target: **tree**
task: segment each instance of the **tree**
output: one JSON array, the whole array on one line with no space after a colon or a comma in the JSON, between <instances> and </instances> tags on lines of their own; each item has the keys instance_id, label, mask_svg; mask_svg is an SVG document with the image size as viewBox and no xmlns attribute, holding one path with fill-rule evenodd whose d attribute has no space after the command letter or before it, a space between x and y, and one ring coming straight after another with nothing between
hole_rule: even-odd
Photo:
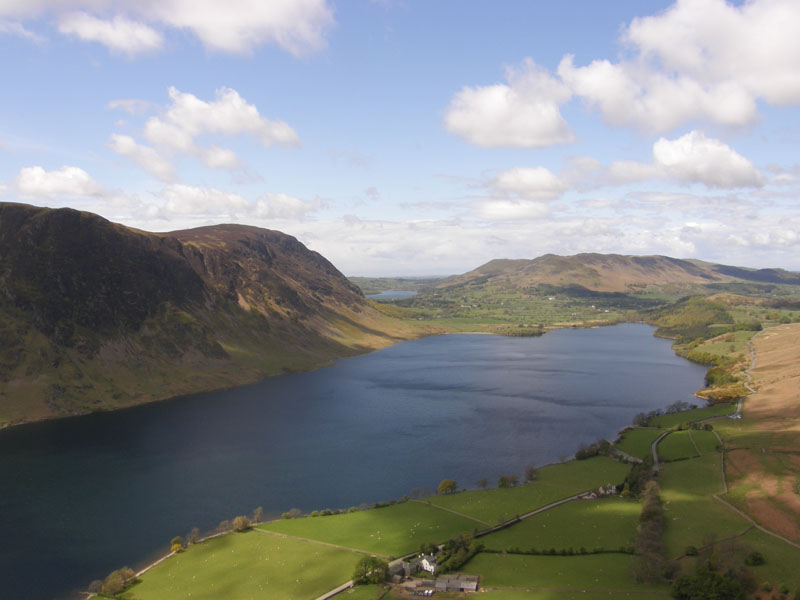
<instances>
[{"instance_id":1,"label":"tree","mask_svg":"<svg viewBox=\"0 0 800 600\"><path fill-rule=\"evenodd\" d=\"M183 546L183 540L180 536L176 536L172 538L170 542L170 546L178 545Z\"/></svg>"},{"instance_id":2,"label":"tree","mask_svg":"<svg viewBox=\"0 0 800 600\"><path fill-rule=\"evenodd\" d=\"M479 488L484 489L486 488L488 484L488 480L485 478L480 478L476 483Z\"/></svg>"},{"instance_id":3,"label":"tree","mask_svg":"<svg viewBox=\"0 0 800 600\"><path fill-rule=\"evenodd\" d=\"M384 581L388 573L388 562L377 557L371 556L363 556L357 563L353 576L353 581L357 584L380 583Z\"/></svg>"},{"instance_id":4,"label":"tree","mask_svg":"<svg viewBox=\"0 0 800 600\"><path fill-rule=\"evenodd\" d=\"M252 519L253 523L259 523L263 521L263 508L260 506L255 509L254 508Z\"/></svg>"},{"instance_id":5,"label":"tree","mask_svg":"<svg viewBox=\"0 0 800 600\"><path fill-rule=\"evenodd\" d=\"M512 474L509 478L510 485L513 487L513 486L517 486L519 482L519 476L516 474Z\"/></svg>"},{"instance_id":6,"label":"tree","mask_svg":"<svg viewBox=\"0 0 800 600\"><path fill-rule=\"evenodd\" d=\"M511 477L506 475L500 475L498 479L498 482L497 487L500 488L507 488L511 487Z\"/></svg>"},{"instance_id":7,"label":"tree","mask_svg":"<svg viewBox=\"0 0 800 600\"><path fill-rule=\"evenodd\" d=\"M455 492L457 489L457 482L454 480L446 479L441 481L439 485L437 490L439 494L445 494Z\"/></svg>"},{"instance_id":8,"label":"tree","mask_svg":"<svg viewBox=\"0 0 800 600\"><path fill-rule=\"evenodd\" d=\"M135 572L131 569L127 567L122 567L124 568L111 572L102 583L101 590L102 594L109 596L114 596L122 593L126 588L131 583L135 580Z\"/></svg>"},{"instance_id":9,"label":"tree","mask_svg":"<svg viewBox=\"0 0 800 600\"><path fill-rule=\"evenodd\" d=\"M238 516L233 519L232 526L233 530L237 532L241 532L245 531L249 529L251 524L249 518L242 515L243 516Z\"/></svg>"},{"instance_id":10,"label":"tree","mask_svg":"<svg viewBox=\"0 0 800 600\"><path fill-rule=\"evenodd\" d=\"M103 581L99 580L93 580L89 585L87 589L90 593L97 594L102 591Z\"/></svg>"},{"instance_id":11,"label":"tree","mask_svg":"<svg viewBox=\"0 0 800 600\"><path fill-rule=\"evenodd\" d=\"M529 483L536 480L538 473L537 466L533 463L529 463L525 468L525 482Z\"/></svg>"},{"instance_id":12,"label":"tree","mask_svg":"<svg viewBox=\"0 0 800 600\"><path fill-rule=\"evenodd\" d=\"M219 533L223 533L231 530L231 525L229 520L222 520L217 527L217 532Z\"/></svg>"},{"instance_id":13,"label":"tree","mask_svg":"<svg viewBox=\"0 0 800 600\"><path fill-rule=\"evenodd\" d=\"M196 544L199 539L199 530L197 527L193 527L187 535L187 544Z\"/></svg>"}]
</instances>

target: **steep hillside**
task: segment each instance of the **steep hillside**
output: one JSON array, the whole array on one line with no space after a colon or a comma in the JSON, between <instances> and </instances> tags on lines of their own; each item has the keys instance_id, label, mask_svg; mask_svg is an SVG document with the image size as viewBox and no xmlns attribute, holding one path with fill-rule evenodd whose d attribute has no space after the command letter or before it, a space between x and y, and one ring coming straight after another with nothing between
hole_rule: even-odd
<instances>
[{"instance_id":1,"label":"steep hillside","mask_svg":"<svg viewBox=\"0 0 800 600\"><path fill-rule=\"evenodd\" d=\"M212 389L254 381L263 376L324 365L333 359L373 349L413 335L408 326L373 310L360 293L331 263L290 236L274 231L239 225L223 225L159 234L136 231L91 214L68 209L55 210L0 202L0 424L120 407L200 390Z\"/></svg>"},{"instance_id":2,"label":"steep hillside","mask_svg":"<svg viewBox=\"0 0 800 600\"><path fill-rule=\"evenodd\" d=\"M800 275L779 269L766 269L758 270L718 265L696 260L684 260L661 256L633 256L610 254L585 253L572 256L560 256L549 254L530 260L493 260L467 273L445 279L437 286L444 290L488 284L502 284L520 288L528 288L543 285L562 288L579 287L600 292L617 292L630 293L655 285L682 285L686 286L738 281L795 285L800 284Z\"/></svg>"}]
</instances>

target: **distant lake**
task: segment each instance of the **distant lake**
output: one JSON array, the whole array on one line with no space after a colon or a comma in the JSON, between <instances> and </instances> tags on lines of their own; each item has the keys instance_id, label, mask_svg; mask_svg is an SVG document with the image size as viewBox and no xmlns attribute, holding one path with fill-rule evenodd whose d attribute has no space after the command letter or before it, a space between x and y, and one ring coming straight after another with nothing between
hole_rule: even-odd
<instances>
[{"instance_id":1,"label":"distant lake","mask_svg":"<svg viewBox=\"0 0 800 600\"><path fill-rule=\"evenodd\" d=\"M0 598L48 599L63 596L124 565L137 566L166 549L169 539L197 526L204 530L261 505L270 516L295 507L305 510L339 508L401 497L417 486L434 489L442 478L456 479L461 487L473 487L480 477L496 483L498 474L520 473L529 461L541 465L572 455L581 443L614 436L638 412L664 407L678 400L693 401L693 393L703 385L704 368L675 356L668 340L654 338L650 326L629 324L590 330L560 330L535 339L474 335L438 336L407 342L312 372L276 377L251 386L187 397L121 411L28 425L0 431Z\"/></svg>"},{"instance_id":2,"label":"distant lake","mask_svg":"<svg viewBox=\"0 0 800 600\"><path fill-rule=\"evenodd\" d=\"M386 290L375 294L366 295L367 298L378 300L397 300L410 298L417 295L417 291L399 290Z\"/></svg>"}]
</instances>

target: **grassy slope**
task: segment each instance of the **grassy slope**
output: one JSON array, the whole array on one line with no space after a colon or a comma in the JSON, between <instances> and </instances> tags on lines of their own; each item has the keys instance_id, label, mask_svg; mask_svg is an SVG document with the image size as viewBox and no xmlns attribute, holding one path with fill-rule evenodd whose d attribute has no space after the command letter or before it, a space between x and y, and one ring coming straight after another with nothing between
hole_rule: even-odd
<instances>
[{"instance_id":1,"label":"grassy slope","mask_svg":"<svg viewBox=\"0 0 800 600\"><path fill-rule=\"evenodd\" d=\"M688 424L697 421L714 417L728 415L735 411L736 405L729 403L719 404L708 407L685 411L662 416L651 419L648 425L653 427L666 428L670 428Z\"/></svg>"},{"instance_id":2,"label":"grassy slope","mask_svg":"<svg viewBox=\"0 0 800 600\"><path fill-rule=\"evenodd\" d=\"M478 555L464 567L464 572L481 575L481 584L486 587L554 588L574 591L593 590L652 590L654 586L646 586L633 582L630 575L632 557L618 554L605 554L569 557L504 555L482 553Z\"/></svg>"},{"instance_id":3,"label":"grassy slope","mask_svg":"<svg viewBox=\"0 0 800 600\"><path fill-rule=\"evenodd\" d=\"M482 526L473 520L415 502L406 502L383 508L331 516L273 521L260 526L264 529L293 536L307 538L384 555L397 557L417 550L422 543L442 541L462 532L469 533Z\"/></svg>"},{"instance_id":4,"label":"grassy slope","mask_svg":"<svg viewBox=\"0 0 800 600\"><path fill-rule=\"evenodd\" d=\"M663 433L663 429L647 428L630 428L625 430L620 440L615 443L616 447L632 456L643 459L651 455L651 447L653 442Z\"/></svg>"},{"instance_id":5,"label":"grassy slope","mask_svg":"<svg viewBox=\"0 0 800 600\"><path fill-rule=\"evenodd\" d=\"M661 458L666 461L673 461L697 457L698 453L693 444L687 430L676 431L669 434L660 441L658 448L658 453Z\"/></svg>"},{"instance_id":6,"label":"grassy slope","mask_svg":"<svg viewBox=\"0 0 800 600\"><path fill-rule=\"evenodd\" d=\"M359 554L253 531L242 534L232 534L213 539L194 546L153 568L131 590L136 600L156 600L188 598L194 600L268 598L279 600L316 597L348 580L359 558Z\"/></svg>"},{"instance_id":7,"label":"grassy slope","mask_svg":"<svg viewBox=\"0 0 800 600\"><path fill-rule=\"evenodd\" d=\"M481 538L486 547L493 550L505 550L516 548L527 550L534 548L540 551L553 548L557 550L572 548L576 551L583 547L590 551L596 549L611 550L615 551L622 547L632 546L637 527L641 506L638 502L619 498L608 498L593 501L579 500L560 506L535 516L499 532Z\"/></svg>"},{"instance_id":8,"label":"grassy slope","mask_svg":"<svg viewBox=\"0 0 800 600\"><path fill-rule=\"evenodd\" d=\"M583 461L572 461L567 463L545 467L539 470L536 482L512 488L493 490L477 490L433 497L428 500L432 503L493 524L502 518L506 520L583 491L593 489L611 483L621 483L627 473L628 467L616 461L603 457L597 457Z\"/></svg>"}]
</instances>

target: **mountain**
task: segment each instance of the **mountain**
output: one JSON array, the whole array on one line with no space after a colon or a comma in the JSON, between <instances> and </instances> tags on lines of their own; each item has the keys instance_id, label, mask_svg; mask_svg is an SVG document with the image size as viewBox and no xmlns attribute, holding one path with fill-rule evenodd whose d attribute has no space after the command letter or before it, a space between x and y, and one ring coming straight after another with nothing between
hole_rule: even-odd
<instances>
[{"instance_id":1,"label":"mountain","mask_svg":"<svg viewBox=\"0 0 800 600\"><path fill-rule=\"evenodd\" d=\"M600 292L630 293L653 285L690 285L732 282L747 282L800 285L800 274L778 269L763 269L759 270L713 264L697 260L684 260L661 256L632 256L613 254L584 253L571 256L562 256L547 254L531 260L515 260L501 259L493 260L467 273L445 279L436 286L444 290L488 284L501 284L518 288L527 288L544 285L560 288L578 287Z\"/></svg>"},{"instance_id":2,"label":"mountain","mask_svg":"<svg viewBox=\"0 0 800 600\"><path fill-rule=\"evenodd\" d=\"M363 352L412 336L404 325L374 310L357 289L328 260L285 233L241 225L222 225L165 233L149 233L114 224L94 214L68 209L50 209L0 202L0 424L116 408L191 392L226 387L258 380L264 376L321 366L336 358Z\"/></svg>"}]
</instances>

